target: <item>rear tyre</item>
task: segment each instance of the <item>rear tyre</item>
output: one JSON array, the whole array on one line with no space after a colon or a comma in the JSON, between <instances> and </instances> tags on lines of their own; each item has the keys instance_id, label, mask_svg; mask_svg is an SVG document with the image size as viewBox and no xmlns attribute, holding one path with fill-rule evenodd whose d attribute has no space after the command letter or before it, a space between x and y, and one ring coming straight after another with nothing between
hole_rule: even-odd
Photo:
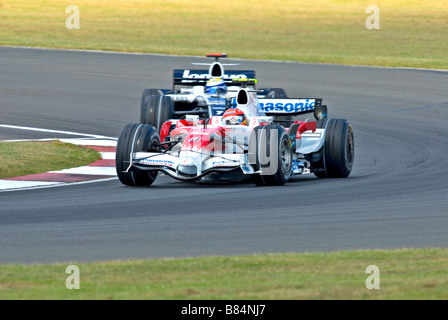
<instances>
[{"instance_id":1,"label":"rear tyre","mask_svg":"<svg viewBox=\"0 0 448 320\"><path fill-rule=\"evenodd\" d=\"M150 88L148 89L144 89L143 92L141 100L141 110L143 107L144 103L147 96L152 95L162 95L164 94L162 90L163 89L154 89Z\"/></svg>"},{"instance_id":2,"label":"rear tyre","mask_svg":"<svg viewBox=\"0 0 448 320\"><path fill-rule=\"evenodd\" d=\"M354 139L353 128L346 119L324 119L320 124L318 120L318 126L326 127L325 140L322 156L318 163L313 163L313 170L315 175L320 178L330 177L333 178L344 178L349 176L352 169L354 158Z\"/></svg>"},{"instance_id":3,"label":"rear tyre","mask_svg":"<svg viewBox=\"0 0 448 320\"><path fill-rule=\"evenodd\" d=\"M130 186L150 186L155 180L158 173L157 171L146 171L133 168L128 169L131 163L131 153L140 152L159 152L160 137L158 131L153 126L142 124L128 124L122 131L117 143L116 156L116 170L119 180L124 184Z\"/></svg>"},{"instance_id":4,"label":"rear tyre","mask_svg":"<svg viewBox=\"0 0 448 320\"><path fill-rule=\"evenodd\" d=\"M150 95L146 97L141 109L140 122L143 124L148 124L154 126L159 131L164 122L168 120L173 118L173 110L174 108L172 99L170 97L161 95Z\"/></svg>"},{"instance_id":5,"label":"rear tyre","mask_svg":"<svg viewBox=\"0 0 448 320\"><path fill-rule=\"evenodd\" d=\"M252 145L250 152L253 150L253 157L255 161L255 165L256 171L260 171L263 173L254 175L255 183L260 186L263 185L284 185L288 180L292 172L292 146L290 138L285 129L281 126L277 124L270 124L257 127L254 129L251 141L255 146Z\"/></svg>"}]
</instances>

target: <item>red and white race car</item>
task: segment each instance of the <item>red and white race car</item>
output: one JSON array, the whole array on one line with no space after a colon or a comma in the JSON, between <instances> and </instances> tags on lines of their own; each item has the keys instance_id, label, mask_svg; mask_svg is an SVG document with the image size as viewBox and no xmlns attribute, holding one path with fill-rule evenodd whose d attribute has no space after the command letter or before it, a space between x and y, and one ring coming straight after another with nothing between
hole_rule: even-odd
<instances>
[{"instance_id":1,"label":"red and white race car","mask_svg":"<svg viewBox=\"0 0 448 320\"><path fill-rule=\"evenodd\" d=\"M255 82L248 81L236 94L236 108L228 109L222 116L202 117L198 115L186 115L184 119L174 119L166 121L161 127L160 132L153 126L148 124L129 124L123 130L118 141L116 153L116 168L118 177L123 184L131 186L149 186L154 182L159 171L179 180L208 181L239 181L250 178L258 185L284 185L292 175L313 173L318 177L348 177L352 169L354 157L354 141L353 128L346 119L327 119L327 109L322 104L322 99L303 98L297 99L258 99L256 90L250 87ZM290 117L306 113L314 113L315 121L293 121ZM276 121L284 116L288 121Z\"/></svg>"}]
</instances>

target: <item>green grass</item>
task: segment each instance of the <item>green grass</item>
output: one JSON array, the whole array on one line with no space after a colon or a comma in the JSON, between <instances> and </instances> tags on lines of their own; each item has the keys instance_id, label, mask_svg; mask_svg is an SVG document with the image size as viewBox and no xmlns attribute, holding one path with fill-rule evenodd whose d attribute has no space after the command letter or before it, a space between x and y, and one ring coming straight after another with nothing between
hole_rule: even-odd
<instances>
[{"instance_id":1,"label":"green grass","mask_svg":"<svg viewBox=\"0 0 448 320\"><path fill-rule=\"evenodd\" d=\"M86 165L100 159L100 155L97 151L74 145L57 141L51 141L49 142L0 142L0 178L7 178L64 169Z\"/></svg>"},{"instance_id":2,"label":"green grass","mask_svg":"<svg viewBox=\"0 0 448 320\"><path fill-rule=\"evenodd\" d=\"M347 251L327 253L281 254L270 254L243 256L165 259L138 261L120 261L93 263L74 263L80 268L80 290L69 290L65 288L66 276L65 271L69 263L46 265L0 265L0 299L265 299L269 300L280 299L448 299L448 249L404 249L398 250ZM365 272L368 265L377 265L380 270L380 290L368 290L364 284L368 276Z\"/></svg>"},{"instance_id":3,"label":"green grass","mask_svg":"<svg viewBox=\"0 0 448 320\"><path fill-rule=\"evenodd\" d=\"M326 63L433 68L448 69L448 2L432 0L407 1L403 0L275 0L233 0L225 1L173 0L161 1L147 0L95 1L79 0L75 2L50 0L3 0L0 6L0 45L6 45L111 50L133 52L203 55L209 51L226 52L231 57L284 60ZM80 30L68 30L65 26L66 15L65 8L71 4L76 4L80 11ZM364 23L369 15L365 11L368 5L377 5L380 10L380 30L367 30Z\"/></svg>"}]
</instances>

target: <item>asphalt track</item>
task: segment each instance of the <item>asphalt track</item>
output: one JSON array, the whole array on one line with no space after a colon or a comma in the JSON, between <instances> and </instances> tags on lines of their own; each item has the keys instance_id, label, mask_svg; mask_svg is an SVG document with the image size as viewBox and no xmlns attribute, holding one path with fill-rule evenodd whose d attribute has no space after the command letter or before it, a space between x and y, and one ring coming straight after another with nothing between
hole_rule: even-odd
<instances>
[{"instance_id":1,"label":"asphalt track","mask_svg":"<svg viewBox=\"0 0 448 320\"><path fill-rule=\"evenodd\" d=\"M38 263L101 260L288 252L308 252L358 249L448 247L448 72L253 61L239 61L246 68L256 69L260 87L284 87L290 96L322 97L328 106L330 118L347 118L354 127L356 150L354 170L348 179L318 179L313 176L298 177L283 187L257 187L251 184L210 185L186 184L161 176L151 188L132 188L121 185L117 180L54 188L0 193L0 263ZM190 68L190 62L206 62L206 58L197 58L10 48L0 48L0 123L103 135L117 137L125 124L138 121L140 96L144 88L171 87L172 68ZM47 138L53 135L0 128L0 139Z\"/></svg>"}]
</instances>

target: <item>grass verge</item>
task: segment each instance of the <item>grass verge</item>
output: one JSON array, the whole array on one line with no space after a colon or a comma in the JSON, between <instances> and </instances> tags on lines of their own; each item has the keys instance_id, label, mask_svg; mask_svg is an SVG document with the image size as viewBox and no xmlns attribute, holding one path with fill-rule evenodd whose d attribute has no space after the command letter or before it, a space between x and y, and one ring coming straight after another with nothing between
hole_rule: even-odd
<instances>
[{"instance_id":1,"label":"grass verge","mask_svg":"<svg viewBox=\"0 0 448 320\"><path fill-rule=\"evenodd\" d=\"M243 256L166 259L138 261L122 261L76 264L80 271L80 290L68 290L65 286L67 275L65 271L69 264L35 265L0 265L0 299L261 299L265 300L284 299L448 299L448 249L403 249L398 250L348 251L325 253L306 253L270 254ZM380 289L367 290L365 283L368 276L365 269L370 265L377 265L380 271Z\"/></svg>"},{"instance_id":2,"label":"grass verge","mask_svg":"<svg viewBox=\"0 0 448 320\"><path fill-rule=\"evenodd\" d=\"M68 143L63 143L57 140L46 142L0 142L0 178L7 178L70 168L88 164L100 159L100 155L97 151Z\"/></svg>"},{"instance_id":3,"label":"grass verge","mask_svg":"<svg viewBox=\"0 0 448 320\"><path fill-rule=\"evenodd\" d=\"M56 0L3 0L1 4L0 35L0 45L30 46L111 50L133 52L203 55L209 51L226 52L233 57L327 63L448 69L446 54L448 50L448 1L366 0L291 0L273 1L261 0L231 1L169 0L165 1L147 0L118 0L114 1L98 0L78 0L74 3ZM72 3L79 7L80 30L66 28L66 20L69 16L65 9ZM365 13L369 5L376 5L379 9L379 30L367 30L366 21L372 13Z\"/></svg>"}]
</instances>

